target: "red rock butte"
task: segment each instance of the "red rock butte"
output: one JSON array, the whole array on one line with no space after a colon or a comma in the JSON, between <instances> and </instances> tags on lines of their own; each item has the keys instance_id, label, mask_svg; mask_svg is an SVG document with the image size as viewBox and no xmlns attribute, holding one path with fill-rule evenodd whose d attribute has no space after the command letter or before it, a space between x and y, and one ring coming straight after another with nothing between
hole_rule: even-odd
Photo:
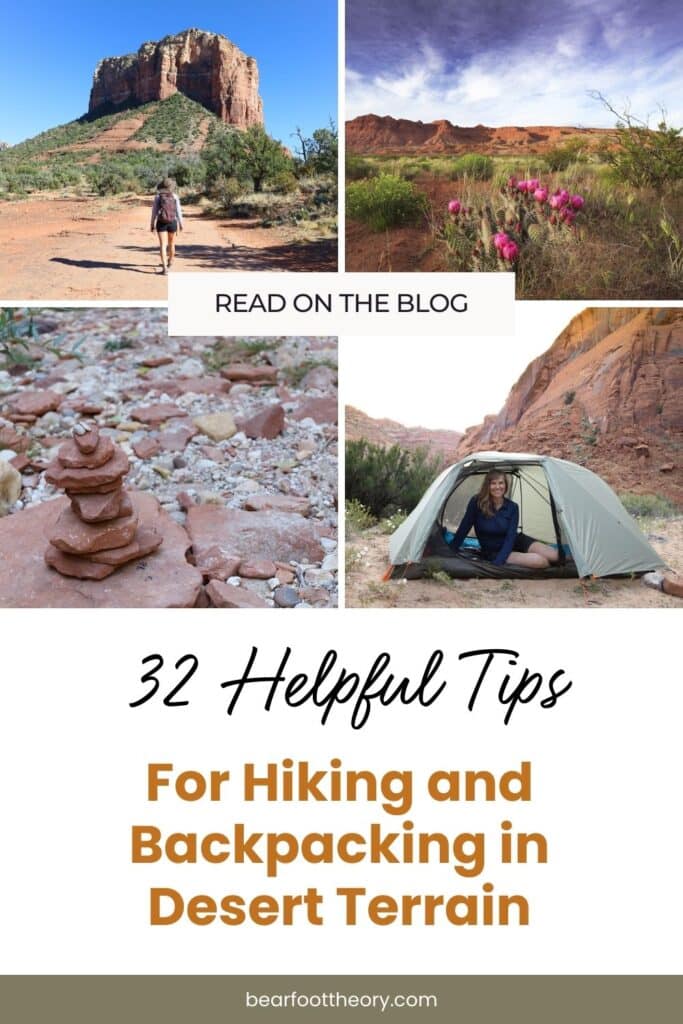
<instances>
[{"instance_id":1,"label":"red rock butte","mask_svg":"<svg viewBox=\"0 0 683 1024\"><path fill-rule=\"evenodd\" d=\"M104 114L154 101L163 100L178 92L199 103L217 115L223 122L242 128L263 124L263 104L258 92L259 75L256 59L245 54L225 36L192 28L175 35L167 36L158 42L144 42L136 53L123 56L103 58L95 69L89 104L89 115Z\"/></svg>"}]
</instances>

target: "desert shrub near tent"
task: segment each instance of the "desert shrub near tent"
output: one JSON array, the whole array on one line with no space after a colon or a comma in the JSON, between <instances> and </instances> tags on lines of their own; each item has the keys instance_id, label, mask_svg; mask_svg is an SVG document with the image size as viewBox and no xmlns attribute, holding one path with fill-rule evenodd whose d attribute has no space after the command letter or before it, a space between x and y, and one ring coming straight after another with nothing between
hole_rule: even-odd
<instances>
[{"instance_id":1,"label":"desert shrub near tent","mask_svg":"<svg viewBox=\"0 0 683 1024\"><path fill-rule=\"evenodd\" d=\"M387 448L372 444L365 440L346 442L346 495L348 501L357 500L376 518L389 517L399 510L410 511L416 506L425 490L441 470L443 463L440 457L430 456L426 449L406 450L397 445Z\"/></svg>"}]
</instances>

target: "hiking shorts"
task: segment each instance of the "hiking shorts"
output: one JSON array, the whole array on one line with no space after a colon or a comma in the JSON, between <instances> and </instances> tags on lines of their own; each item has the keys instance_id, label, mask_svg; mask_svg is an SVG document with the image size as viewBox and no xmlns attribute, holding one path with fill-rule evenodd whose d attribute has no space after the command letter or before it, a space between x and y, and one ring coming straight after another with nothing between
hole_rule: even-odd
<instances>
[{"instance_id":1,"label":"hiking shorts","mask_svg":"<svg viewBox=\"0 0 683 1024\"><path fill-rule=\"evenodd\" d=\"M513 551L523 553L527 553L531 545L536 542L534 538L521 532L519 532L516 537L513 547Z\"/></svg>"},{"instance_id":2,"label":"hiking shorts","mask_svg":"<svg viewBox=\"0 0 683 1024\"><path fill-rule=\"evenodd\" d=\"M157 232L161 232L176 233L178 230L178 223L176 219L169 221L164 220L160 218L157 218L156 227Z\"/></svg>"}]
</instances>

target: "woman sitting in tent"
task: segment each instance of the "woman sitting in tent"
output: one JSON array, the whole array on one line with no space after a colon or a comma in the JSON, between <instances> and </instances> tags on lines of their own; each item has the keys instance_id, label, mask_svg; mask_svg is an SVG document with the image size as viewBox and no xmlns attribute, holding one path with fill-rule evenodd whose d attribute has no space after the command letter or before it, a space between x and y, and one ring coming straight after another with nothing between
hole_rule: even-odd
<instances>
[{"instance_id":1,"label":"woman sitting in tent","mask_svg":"<svg viewBox=\"0 0 683 1024\"><path fill-rule=\"evenodd\" d=\"M558 554L555 549L518 531L519 509L516 503L505 497L508 489L508 480L504 473L494 470L487 473L478 494L470 499L461 523L449 544L457 552L472 527L480 544L482 557L496 565L516 565L536 569L543 569L558 561Z\"/></svg>"}]
</instances>

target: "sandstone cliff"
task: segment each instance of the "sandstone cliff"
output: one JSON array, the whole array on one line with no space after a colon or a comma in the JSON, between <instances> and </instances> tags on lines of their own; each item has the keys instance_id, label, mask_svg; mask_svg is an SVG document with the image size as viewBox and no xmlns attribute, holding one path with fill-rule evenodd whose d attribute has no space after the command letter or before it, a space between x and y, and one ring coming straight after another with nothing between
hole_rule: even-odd
<instances>
[{"instance_id":1,"label":"sandstone cliff","mask_svg":"<svg viewBox=\"0 0 683 1024\"><path fill-rule=\"evenodd\" d=\"M532 362L512 388L500 413L486 417L482 424L467 430L458 448L458 458L477 450L491 449L539 452L583 462L605 477L617 490L658 491L683 504L683 475L680 468L683 443L683 309L590 308L575 317L547 351Z\"/></svg>"},{"instance_id":2,"label":"sandstone cliff","mask_svg":"<svg viewBox=\"0 0 683 1024\"><path fill-rule=\"evenodd\" d=\"M571 127L536 126L528 127L514 126L493 128L480 125L469 127L457 126L444 119L426 123L369 114L360 116L346 123L346 149L350 154L404 154L413 153L426 156L443 154L480 153L492 155L514 155L521 151L541 154L572 139L580 139L585 148L592 148L614 135L612 131L603 129L583 129Z\"/></svg>"},{"instance_id":3,"label":"sandstone cliff","mask_svg":"<svg viewBox=\"0 0 683 1024\"><path fill-rule=\"evenodd\" d=\"M454 462L476 451L491 450L547 454L583 464L603 477L617 492L659 493L683 507L683 309L589 308L574 318L545 352L531 362L511 389L503 408L463 433L408 428L389 420L374 420L357 410L346 407L346 435L349 440L364 437L376 444L398 444L406 448L424 446Z\"/></svg>"},{"instance_id":4,"label":"sandstone cliff","mask_svg":"<svg viewBox=\"0 0 683 1024\"><path fill-rule=\"evenodd\" d=\"M255 59L246 55L224 36L195 29L189 29L176 35L166 37L160 41L144 43L135 54L118 57L107 57L98 64L94 74L88 113L96 115L167 98L178 91L213 112L224 122L242 128L263 124L262 102L258 93L258 68Z\"/></svg>"},{"instance_id":5,"label":"sandstone cliff","mask_svg":"<svg viewBox=\"0 0 683 1024\"><path fill-rule=\"evenodd\" d=\"M427 448L431 454L441 454L446 462L456 461L456 452L463 435L459 432L448 430L437 430L420 427L409 427L387 418L374 419L352 406L345 406L345 440L366 440L373 444L385 447L396 445L408 450L414 450L418 448Z\"/></svg>"}]
</instances>

